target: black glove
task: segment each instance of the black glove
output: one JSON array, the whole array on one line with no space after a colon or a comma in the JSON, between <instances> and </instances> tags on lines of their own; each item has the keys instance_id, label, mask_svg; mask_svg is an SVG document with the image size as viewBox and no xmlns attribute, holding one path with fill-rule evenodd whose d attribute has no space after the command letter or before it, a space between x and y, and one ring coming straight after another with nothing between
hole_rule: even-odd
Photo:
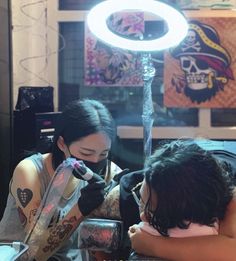
<instances>
[{"instance_id":1,"label":"black glove","mask_svg":"<svg viewBox=\"0 0 236 261\"><path fill-rule=\"evenodd\" d=\"M90 183L83 188L81 190L81 195L78 201L78 205L81 213L82 213L83 216L87 216L88 215L95 209L103 203L105 196L105 190L104 192L105 186L106 186L105 181L101 180L102 181L98 181L91 183Z\"/></svg>"},{"instance_id":2,"label":"black glove","mask_svg":"<svg viewBox=\"0 0 236 261\"><path fill-rule=\"evenodd\" d=\"M85 165L83 161L79 160L81 161L76 161L73 166L73 169L72 174L77 178L83 180L88 181L88 183L93 183L99 181L103 181L103 178L99 176L99 175L95 173Z\"/></svg>"}]
</instances>

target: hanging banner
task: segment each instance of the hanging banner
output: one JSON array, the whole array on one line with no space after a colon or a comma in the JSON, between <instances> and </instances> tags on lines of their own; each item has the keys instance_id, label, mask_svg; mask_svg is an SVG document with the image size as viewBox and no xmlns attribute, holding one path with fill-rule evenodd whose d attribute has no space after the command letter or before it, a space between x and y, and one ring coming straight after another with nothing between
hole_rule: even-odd
<instances>
[{"instance_id":1,"label":"hanging banner","mask_svg":"<svg viewBox=\"0 0 236 261\"><path fill-rule=\"evenodd\" d=\"M185 107L208 108L236 108L236 85L235 81L236 73L236 40L233 33L236 29L236 17L226 17L197 18L193 20L189 19L189 31L187 36L181 43L181 44L165 53L164 66L164 84L165 88L164 95L164 104L168 107Z\"/></svg>"},{"instance_id":2,"label":"hanging banner","mask_svg":"<svg viewBox=\"0 0 236 261\"><path fill-rule=\"evenodd\" d=\"M85 72L85 86L143 86L140 59L138 59L138 54L134 52L128 51L110 46L100 41L91 33L85 24L85 66L84 64ZM108 22L108 27L118 34L123 35L132 39L138 39L143 35L144 29L144 17L143 13L130 13L120 13L111 16Z\"/></svg>"}]
</instances>

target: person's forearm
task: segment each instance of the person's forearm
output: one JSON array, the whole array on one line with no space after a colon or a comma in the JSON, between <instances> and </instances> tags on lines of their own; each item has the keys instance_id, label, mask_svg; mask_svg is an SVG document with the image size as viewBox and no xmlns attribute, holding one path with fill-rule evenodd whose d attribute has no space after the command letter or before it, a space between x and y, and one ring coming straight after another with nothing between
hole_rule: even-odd
<instances>
[{"instance_id":1,"label":"person's forearm","mask_svg":"<svg viewBox=\"0 0 236 261\"><path fill-rule=\"evenodd\" d=\"M29 261L33 258L37 261L42 261L46 260L54 254L71 235L75 230L83 219L83 217L79 210L77 203L68 213L64 218L44 232L40 231L40 226L36 226L34 232L27 243L29 244L29 254L30 256Z\"/></svg>"},{"instance_id":2,"label":"person's forearm","mask_svg":"<svg viewBox=\"0 0 236 261\"><path fill-rule=\"evenodd\" d=\"M186 238L170 238L156 237L156 240L152 239L144 241L143 240L143 244L147 245L149 255L154 256L158 256L164 258L168 260L179 261L216 261L236 261L236 239L224 236L218 235L220 236L210 236Z\"/></svg>"},{"instance_id":3,"label":"person's forearm","mask_svg":"<svg viewBox=\"0 0 236 261\"><path fill-rule=\"evenodd\" d=\"M131 238L132 246L136 252L141 253L145 255L157 256L164 258L168 260L181 261L225 261L236 261L236 194L233 199L228 205L226 214L224 220L220 222L220 226L219 235L213 236L206 236L186 238L172 238L158 237L150 235L134 227L134 232L130 231L129 233Z\"/></svg>"}]
</instances>

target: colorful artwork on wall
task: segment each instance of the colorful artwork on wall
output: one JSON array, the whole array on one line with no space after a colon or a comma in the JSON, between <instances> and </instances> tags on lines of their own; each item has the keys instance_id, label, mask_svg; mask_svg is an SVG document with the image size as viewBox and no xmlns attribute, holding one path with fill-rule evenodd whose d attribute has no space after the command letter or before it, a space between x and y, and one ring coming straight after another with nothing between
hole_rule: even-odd
<instances>
[{"instance_id":1,"label":"colorful artwork on wall","mask_svg":"<svg viewBox=\"0 0 236 261\"><path fill-rule=\"evenodd\" d=\"M85 86L143 86L140 63L139 54L134 52L128 51L110 46L98 40L89 30L87 26L85 26ZM108 26L115 32L126 37L138 39L143 35L144 29L144 17L143 13L128 13L119 13L111 16L108 22Z\"/></svg>"},{"instance_id":2,"label":"colorful artwork on wall","mask_svg":"<svg viewBox=\"0 0 236 261\"><path fill-rule=\"evenodd\" d=\"M198 108L202 107L209 108L236 108L236 86L235 82L236 72L236 42L232 33L236 30L236 18L232 17L221 17L201 18L203 17L193 20L189 20L189 31L187 36L181 44L165 53L164 66L164 84L165 88L164 97L164 104L168 107L194 107Z\"/></svg>"},{"instance_id":3,"label":"colorful artwork on wall","mask_svg":"<svg viewBox=\"0 0 236 261\"><path fill-rule=\"evenodd\" d=\"M219 9L226 9L235 8L235 0L178 0L180 1L176 1L176 3L180 8L185 9L200 9L204 8Z\"/></svg>"}]
</instances>

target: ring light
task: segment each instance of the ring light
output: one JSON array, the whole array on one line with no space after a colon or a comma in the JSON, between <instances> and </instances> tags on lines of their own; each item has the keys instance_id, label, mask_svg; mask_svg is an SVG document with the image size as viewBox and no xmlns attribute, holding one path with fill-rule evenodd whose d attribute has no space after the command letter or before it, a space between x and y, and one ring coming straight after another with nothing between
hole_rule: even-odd
<instances>
[{"instance_id":1,"label":"ring light","mask_svg":"<svg viewBox=\"0 0 236 261\"><path fill-rule=\"evenodd\" d=\"M188 24L186 20L182 14L172 7L164 3L152 0L107 0L92 8L88 14L87 18L87 22L88 26L93 34L102 41L103 41L113 46L133 51L160 51L179 44L184 38L187 34L188 30ZM107 25L106 21L108 17L112 14L116 12L125 11L129 10L138 11L144 11L149 12L160 17L167 23L168 27L168 32L164 36L157 38L153 40L132 40L121 37L110 31Z\"/></svg>"}]
</instances>

